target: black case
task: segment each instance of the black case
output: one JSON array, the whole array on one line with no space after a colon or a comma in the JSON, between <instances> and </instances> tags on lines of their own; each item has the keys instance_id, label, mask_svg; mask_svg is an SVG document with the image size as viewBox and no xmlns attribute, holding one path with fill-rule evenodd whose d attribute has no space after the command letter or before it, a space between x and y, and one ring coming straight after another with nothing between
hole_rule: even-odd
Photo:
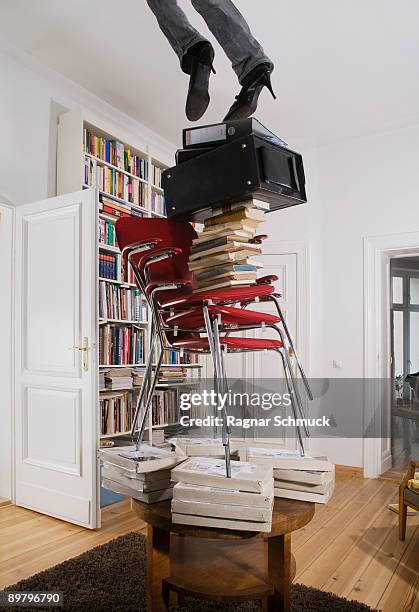
<instances>
[{"instance_id":1,"label":"black case","mask_svg":"<svg viewBox=\"0 0 419 612\"><path fill-rule=\"evenodd\" d=\"M165 170L162 175L162 186L165 192L167 214L168 218L181 218L187 220L201 221L207 217L213 207L254 197L270 203L270 211L276 210L306 202L305 181L302 156L288 148L268 143L264 140L252 135L231 142L179 165Z\"/></svg>"}]
</instances>

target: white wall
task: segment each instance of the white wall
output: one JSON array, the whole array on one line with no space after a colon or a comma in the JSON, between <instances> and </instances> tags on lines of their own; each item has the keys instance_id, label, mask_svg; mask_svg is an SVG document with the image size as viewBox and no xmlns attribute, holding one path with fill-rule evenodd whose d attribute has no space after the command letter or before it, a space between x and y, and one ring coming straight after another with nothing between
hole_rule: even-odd
<instances>
[{"instance_id":1,"label":"white wall","mask_svg":"<svg viewBox=\"0 0 419 612\"><path fill-rule=\"evenodd\" d=\"M9 47L3 42L0 48L0 74L2 86L2 94L0 98L0 113L2 128L2 145L0 149L0 192L15 205L34 201L55 195L57 120L58 114L77 107L83 107L86 118L106 127L120 138L143 150L148 143L152 144L150 152L163 162L172 163L175 146L158 135L67 79L33 61L30 57Z\"/></svg>"},{"instance_id":2,"label":"white wall","mask_svg":"<svg viewBox=\"0 0 419 612\"><path fill-rule=\"evenodd\" d=\"M0 385L1 391L0 414L0 497L11 498L11 418L12 392L12 250L13 228L13 207L0 204L0 277L1 281L0 300L1 339L0 346Z\"/></svg>"},{"instance_id":3,"label":"white wall","mask_svg":"<svg viewBox=\"0 0 419 612\"><path fill-rule=\"evenodd\" d=\"M363 237L415 231L419 230L419 123L402 129L357 140L342 142L315 150L302 150L307 171L307 186L309 205L285 210L275 214L270 221L269 234L276 233L276 239L307 240L311 246L311 318L310 375L314 377L363 377L363 356L364 329L363 310ZM336 463L361 466L363 461L362 439L342 442L323 441L321 445ZM342 369L333 369L333 360L342 361Z\"/></svg>"}]
</instances>

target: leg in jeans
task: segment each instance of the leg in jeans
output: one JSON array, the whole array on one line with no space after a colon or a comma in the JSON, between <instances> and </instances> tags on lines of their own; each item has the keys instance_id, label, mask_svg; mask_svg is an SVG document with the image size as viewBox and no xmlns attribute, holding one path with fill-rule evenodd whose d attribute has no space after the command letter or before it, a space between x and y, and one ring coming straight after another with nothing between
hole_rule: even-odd
<instances>
[{"instance_id":1,"label":"leg in jeans","mask_svg":"<svg viewBox=\"0 0 419 612\"><path fill-rule=\"evenodd\" d=\"M259 64L266 64L273 70L273 63L265 54L261 46L252 35L248 25L244 18L231 0L191 0L194 7L201 15L230 60L241 84L246 76Z\"/></svg>"},{"instance_id":2,"label":"leg in jeans","mask_svg":"<svg viewBox=\"0 0 419 612\"><path fill-rule=\"evenodd\" d=\"M189 49L197 43L208 42L189 22L185 14L177 4L175 0L146 0L157 19L160 28L168 40L168 41L179 58L182 70L190 75L190 67L189 62L183 62L184 57Z\"/></svg>"}]
</instances>

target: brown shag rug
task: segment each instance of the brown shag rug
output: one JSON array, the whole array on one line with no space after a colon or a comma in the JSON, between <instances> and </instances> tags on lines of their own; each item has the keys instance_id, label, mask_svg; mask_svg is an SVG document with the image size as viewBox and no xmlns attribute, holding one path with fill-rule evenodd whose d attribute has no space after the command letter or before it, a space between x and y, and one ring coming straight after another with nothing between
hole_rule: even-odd
<instances>
[{"instance_id":1,"label":"brown shag rug","mask_svg":"<svg viewBox=\"0 0 419 612\"><path fill-rule=\"evenodd\" d=\"M101 612L146 612L145 536L132 532L107 543L6 588L5 591L62 591L64 596L64 606L56 609L71 612L84 612L88 611ZM296 583L292 588L292 612L366 612L372 609L355 601L350 601L322 591ZM171 612L213 612L257 612L261 609L259 603L231 604L222 604L198 601L191 598L185 600L186 605L171 607ZM50 607L24 607L25 610L54 610Z\"/></svg>"}]
</instances>

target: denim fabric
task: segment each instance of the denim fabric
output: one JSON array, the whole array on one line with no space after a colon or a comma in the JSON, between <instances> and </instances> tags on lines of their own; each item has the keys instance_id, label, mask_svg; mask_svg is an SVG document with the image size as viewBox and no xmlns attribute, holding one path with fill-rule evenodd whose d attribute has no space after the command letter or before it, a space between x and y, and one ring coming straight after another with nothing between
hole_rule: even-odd
<instances>
[{"instance_id":1,"label":"denim fabric","mask_svg":"<svg viewBox=\"0 0 419 612\"><path fill-rule=\"evenodd\" d=\"M191 0L193 7L204 19L208 27L228 56L237 75L240 83L251 70L261 63L265 63L273 68L272 62L265 54L262 47L252 35L248 25L243 17L231 0ZM197 43L206 40L189 22L185 14L177 4L176 0L147 0L148 4L156 17L160 28L178 56L182 67L182 59L190 48Z\"/></svg>"}]
</instances>

